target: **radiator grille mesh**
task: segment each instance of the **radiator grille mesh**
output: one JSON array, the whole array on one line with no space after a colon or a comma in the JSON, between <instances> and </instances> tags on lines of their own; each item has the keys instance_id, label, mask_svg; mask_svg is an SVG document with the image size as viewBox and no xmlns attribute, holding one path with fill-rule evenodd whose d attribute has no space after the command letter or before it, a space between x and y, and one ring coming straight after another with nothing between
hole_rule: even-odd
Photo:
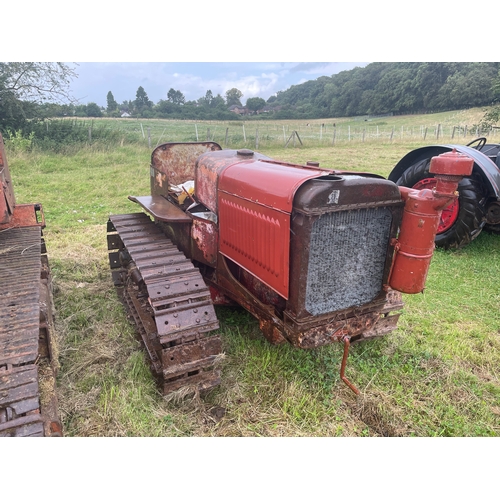
<instances>
[{"instance_id":1,"label":"radiator grille mesh","mask_svg":"<svg viewBox=\"0 0 500 500\"><path fill-rule=\"evenodd\" d=\"M313 224L311 238L307 278L305 307L313 316L368 303L376 297L381 289L392 216L389 208L367 208L343 212L333 212L320 216Z\"/></svg>"}]
</instances>

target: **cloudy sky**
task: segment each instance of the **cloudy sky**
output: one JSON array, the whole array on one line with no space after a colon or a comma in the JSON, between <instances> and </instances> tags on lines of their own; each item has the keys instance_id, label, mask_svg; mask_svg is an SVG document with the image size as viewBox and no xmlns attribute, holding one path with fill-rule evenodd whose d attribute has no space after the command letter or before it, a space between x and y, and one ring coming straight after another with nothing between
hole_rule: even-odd
<instances>
[{"instance_id":1,"label":"cloudy sky","mask_svg":"<svg viewBox=\"0 0 500 500\"><path fill-rule=\"evenodd\" d=\"M3 39L12 41L1 46L2 59L9 61L81 61L76 69L79 77L70 84L74 97L84 104L92 101L105 107L107 93L111 90L117 102L135 99L137 88L142 85L153 103L165 98L169 89L181 90L187 100L197 100L209 90L215 95L235 87L243 92L242 104L250 97L258 96L266 99L278 91L324 75L330 76L341 71L368 64L360 61L498 61L498 35L494 29L482 30L479 36L462 9L450 10L446 2L423 0L409 15L398 0L361 0L357 2L292 4L255 0L251 3L229 0L177 2L123 4L113 1L89 0L82 9L70 10L59 0L41 2L29 2L29 14L22 17L22 32L17 21L2 23ZM7 20L18 19L21 11L15 2L7 2L2 8L2 16ZM430 11L437 24L429 23Z\"/></svg>"},{"instance_id":2,"label":"cloudy sky","mask_svg":"<svg viewBox=\"0 0 500 500\"><path fill-rule=\"evenodd\" d=\"M267 62L218 62L212 63L178 62L166 63L154 62L90 63L79 63L76 67L78 78L71 83L72 95L82 103L94 102L101 106L106 106L106 98L108 91L112 92L116 102L121 103L125 100L134 100L139 86L144 88L150 100L156 103L161 99L166 99L169 89L180 90L187 100L195 100L204 96L207 90L211 90L214 95L220 94L224 96L225 92L232 88L237 88L243 93L242 104L250 97L261 97L267 99L278 91L285 90L291 86L323 76L330 76L344 70L348 70L358 66L364 66L368 63L334 62L279 63Z\"/></svg>"}]
</instances>

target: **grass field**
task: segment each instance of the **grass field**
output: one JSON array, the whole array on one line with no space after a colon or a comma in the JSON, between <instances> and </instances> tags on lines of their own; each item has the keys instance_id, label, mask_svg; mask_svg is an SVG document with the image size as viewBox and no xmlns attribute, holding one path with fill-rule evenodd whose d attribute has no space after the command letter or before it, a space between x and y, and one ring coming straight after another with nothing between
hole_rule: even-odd
<instances>
[{"instance_id":1,"label":"grass field","mask_svg":"<svg viewBox=\"0 0 500 500\"><path fill-rule=\"evenodd\" d=\"M138 211L126 196L149 194L149 164L148 127L153 147L160 141L196 140L194 123L159 121L135 121L115 120L111 126L136 128L126 133L140 134L138 143L130 144L124 131L123 141L105 146L96 144L65 154L20 151L7 145L17 202L42 202L47 220L45 235L53 274L61 368L58 379L58 394L65 433L69 436L496 436L500 434L500 291L498 286L500 237L483 232L470 246L456 252L435 252L424 294L404 297L406 306L397 330L384 338L352 346L346 375L362 390L357 398L338 378L342 349L338 344L307 352L287 346L272 346L261 337L256 320L242 310L218 308L225 356L222 366L222 384L204 396L191 397L180 401L163 399L157 391L139 345L112 286L107 262L106 222L110 214ZM333 120L328 120L320 136L320 123L246 122L247 144L239 139L227 147L255 147L255 129L259 127L259 150L272 158L292 162L319 161L322 167L373 172L387 176L398 160L413 148L433 143L430 127L440 123L446 134L442 141L449 144L453 127L468 125L469 129L479 121L480 110L408 117L387 117L375 122L336 120L335 127L343 129L333 146ZM242 124L197 124L199 140L206 140L206 129L216 130L214 139L223 145L226 128L242 129ZM284 139L295 129L305 144L284 147ZM454 142L465 144L475 136L455 136ZM266 140L273 129L281 134L279 140ZM370 134L359 135L370 123ZM351 141L344 134L351 125ZM426 126L428 131L425 141L421 133ZM379 137L371 135L378 125ZM316 136L307 139L312 128Z\"/></svg>"}]
</instances>

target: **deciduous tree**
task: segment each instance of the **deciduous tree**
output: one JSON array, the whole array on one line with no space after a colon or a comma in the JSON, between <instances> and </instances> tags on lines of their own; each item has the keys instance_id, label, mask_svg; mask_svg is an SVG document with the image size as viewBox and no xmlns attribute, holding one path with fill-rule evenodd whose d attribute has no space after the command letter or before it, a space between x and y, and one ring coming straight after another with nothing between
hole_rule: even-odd
<instances>
[{"instance_id":1,"label":"deciduous tree","mask_svg":"<svg viewBox=\"0 0 500 500\"><path fill-rule=\"evenodd\" d=\"M185 103L185 97L181 91L179 90L175 90L171 87L167 94L167 100L175 104L181 105Z\"/></svg>"},{"instance_id":2,"label":"deciduous tree","mask_svg":"<svg viewBox=\"0 0 500 500\"><path fill-rule=\"evenodd\" d=\"M13 128L18 128L27 117L31 117L28 112L35 112L36 108L30 103L48 101L66 103L75 101L71 96L69 86L71 80L77 77L74 66L58 62L0 62L0 129Z\"/></svg>"},{"instance_id":3,"label":"deciduous tree","mask_svg":"<svg viewBox=\"0 0 500 500\"><path fill-rule=\"evenodd\" d=\"M246 107L252 111L256 112L263 108L266 104L266 101L262 98L258 97L255 97L247 99L246 103Z\"/></svg>"},{"instance_id":4,"label":"deciduous tree","mask_svg":"<svg viewBox=\"0 0 500 500\"><path fill-rule=\"evenodd\" d=\"M243 98L243 93L239 90L237 88L233 88L229 90L225 93L226 99L226 105L229 107L233 105L236 105L241 106L241 102L240 100L242 96Z\"/></svg>"},{"instance_id":5,"label":"deciduous tree","mask_svg":"<svg viewBox=\"0 0 500 500\"><path fill-rule=\"evenodd\" d=\"M100 117L102 116L102 112L100 107L99 107L96 103L92 102L86 105L86 113L88 117Z\"/></svg>"}]
</instances>

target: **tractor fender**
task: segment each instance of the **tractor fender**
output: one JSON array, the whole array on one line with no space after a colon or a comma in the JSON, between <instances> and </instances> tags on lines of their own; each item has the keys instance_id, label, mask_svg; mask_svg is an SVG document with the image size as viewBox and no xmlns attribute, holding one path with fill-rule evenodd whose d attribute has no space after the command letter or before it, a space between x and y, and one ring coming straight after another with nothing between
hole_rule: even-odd
<instances>
[{"instance_id":1,"label":"tractor fender","mask_svg":"<svg viewBox=\"0 0 500 500\"><path fill-rule=\"evenodd\" d=\"M490 158L477 149L462 145L435 145L420 148L413 150L401 159L390 173L388 179L395 182L401 177L404 171L414 164L422 160L427 159L440 154L451 151L454 149L458 152L465 155L474 160L473 172L478 172L481 176L489 196L494 197L500 201L500 169Z\"/></svg>"}]
</instances>

